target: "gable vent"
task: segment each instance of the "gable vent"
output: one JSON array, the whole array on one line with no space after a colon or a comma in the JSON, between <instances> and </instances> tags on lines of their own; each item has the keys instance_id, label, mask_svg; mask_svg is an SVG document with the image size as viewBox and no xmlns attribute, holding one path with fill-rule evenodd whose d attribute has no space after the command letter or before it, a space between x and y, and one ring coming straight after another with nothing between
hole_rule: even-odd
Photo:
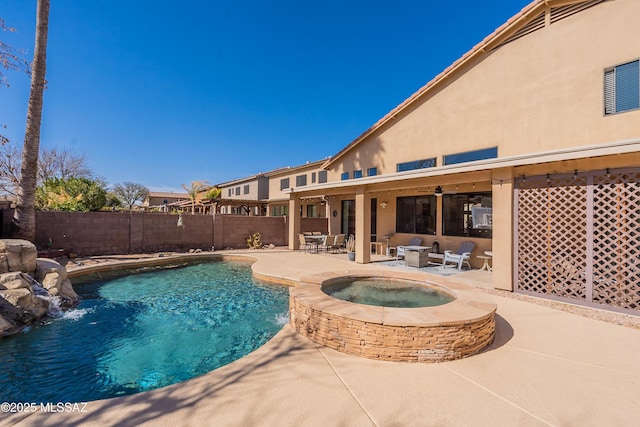
<instances>
[{"instance_id":1,"label":"gable vent","mask_svg":"<svg viewBox=\"0 0 640 427\"><path fill-rule=\"evenodd\" d=\"M545 27L545 16L544 12L543 12L522 28L507 39L502 43L495 48L498 48L517 39L536 31Z\"/></svg>"},{"instance_id":2,"label":"gable vent","mask_svg":"<svg viewBox=\"0 0 640 427\"><path fill-rule=\"evenodd\" d=\"M570 16L577 13L603 2L607 0L592 0L590 1L581 3L568 6L560 7L556 8L552 8L550 12L550 22L554 23Z\"/></svg>"}]
</instances>

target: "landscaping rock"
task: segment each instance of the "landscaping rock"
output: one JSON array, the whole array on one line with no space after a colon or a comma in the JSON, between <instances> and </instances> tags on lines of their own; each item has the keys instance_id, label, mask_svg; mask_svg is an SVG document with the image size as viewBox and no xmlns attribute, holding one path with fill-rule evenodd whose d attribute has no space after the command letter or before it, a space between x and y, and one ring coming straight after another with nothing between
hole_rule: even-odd
<instances>
[{"instance_id":1,"label":"landscaping rock","mask_svg":"<svg viewBox=\"0 0 640 427\"><path fill-rule=\"evenodd\" d=\"M26 266L31 269L29 274L19 271L11 271L0 274L0 335L9 335L17 332L47 314L54 315L59 308L69 308L76 305L79 299L67 277L66 269L59 263L51 259L33 259L34 268L31 267L31 251L29 245L17 244L3 240L3 249L10 249L0 253L0 264L5 261L4 269L13 268L18 265ZM21 262L15 262L19 257Z\"/></svg>"},{"instance_id":2,"label":"landscaping rock","mask_svg":"<svg viewBox=\"0 0 640 427\"><path fill-rule=\"evenodd\" d=\"M49 259L40 258L36 260L37 266L35 274L35 278L47 292L49 296L53 297L57 296L61 298L61 307L66 308L75 306L79 300L78 296L67 277L66 269L56 261Z\"/></svg>"},{"instance_id":3,"label":"landscaping rock","mask_svg":"<svg viewBox=\"0 0 640 427\"><path fill-rule=\"evenodd\" d=\"M0 273L14 272L21 271L27 273L33 273L36 268L36 264L37 250L35 245L29 241L18 239L0 239Z\"/></svg>"},{"instance_id":4,"label":"landscaping rock","mask_svg":"<svg viewBox=\"0 0 640 427\"><path fill-rule=\"evenodd\" d=\"M31 289L31 282L24 276L22 272L13 272L11 273L6 273L0 274L0 290L17 289L22 288Z\"/></svg>"},{"instance_id":5,"label":"landscaping rock","mask_svg":"<svg viewBox=\"0 0 640 427\"><path fill-rule=\"evenodd\" d=\"M1 315L0 316L0 336L4 336L10 334L15 328L17 326L13 324L13 323L6 319Z\"/></svg>"},{"instance_id":6,"label":"landscaping rock","mask_svg":"<svg viewBox=\"0 0 640 427\"><path fill-rule=\"evenodd\" d=\"M15 307L32 315L36 319L43 317L47 312L49 306L49 302L47 299L34 295L31 289L20 288L18 289L0 290L0 297L1 297ZM0 315L4 315L1 312Z\"/></svg>"}]
</instances>

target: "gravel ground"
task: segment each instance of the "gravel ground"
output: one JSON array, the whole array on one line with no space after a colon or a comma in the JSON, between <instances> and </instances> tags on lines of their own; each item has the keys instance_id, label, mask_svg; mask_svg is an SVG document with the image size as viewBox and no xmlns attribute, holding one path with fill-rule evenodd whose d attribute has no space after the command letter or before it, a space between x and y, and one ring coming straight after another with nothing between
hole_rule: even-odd
<instances>
[{"instance_id":1,"label":"gravel ground","mask_svg":"<svg viewBox=\"0 0 640 427\"><path fill-rule=\"evenodd\" d=\"M531 303L544 306L597 320L640 330L640 316L615 312L594 308L570 304L562 302L544 299L497 289L485 289L488 293L505 297L512 298Z\"/></svg>"}]
</instances>

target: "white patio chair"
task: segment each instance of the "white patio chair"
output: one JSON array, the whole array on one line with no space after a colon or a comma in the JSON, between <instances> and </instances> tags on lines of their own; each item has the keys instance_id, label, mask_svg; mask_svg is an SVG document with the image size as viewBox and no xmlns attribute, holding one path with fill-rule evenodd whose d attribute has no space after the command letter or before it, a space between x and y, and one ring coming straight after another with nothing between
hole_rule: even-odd
<instances>
[{"instance_id":1,"label":"white patio chair","mask_svg":"<svg viewBox=\"0 0 640 427\"><path fill-rule=\"evenodd\" d=\"M469 261L472 252L475 247L475 243L471 241L464 241L461 245L457 252L454 253L450 250L445 250L444 255L442 267L446 267L446 263L451 263L456 264L458 270L460 271L464 262L471 269Z\"/></svg>"},{"instance_id":2,"label":"white patio chair","mask_svg":"<svg viewBox=\"0 0 640 427\"><path fill-rule=\"evenodd\" d=\"M415 237L411 238L408 245L397 246L396 251L396 262L400 257L404 258L405 256L405 246L419 246L422 242L422 238L418 237Z\"/></svg>"}]
</instances>

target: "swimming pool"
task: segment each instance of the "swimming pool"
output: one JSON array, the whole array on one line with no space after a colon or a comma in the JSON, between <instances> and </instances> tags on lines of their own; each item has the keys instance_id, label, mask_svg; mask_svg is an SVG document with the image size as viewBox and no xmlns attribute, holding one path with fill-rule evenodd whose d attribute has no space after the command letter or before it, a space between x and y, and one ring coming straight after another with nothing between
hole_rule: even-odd
<instances>
[{"instance_id":1,"label":"swimming pool","mask_svg":"<svg viewBox=\"0 0 640 427\"><path fill-rule=\"evenodd\" d=\"M0 389L4 402L33 402L86 401L127 395L162 387L198 376L245 356L262 345L288 322L288 291L286 287L263 284L253 278L249 263L212 260L196 264L149 268L91 276L74 280L74 288L82 300L78 306L61 317L47 320L46 325L35 326L24 333L0 340L0 353L3 358L3 368L0 373Z\"/></svg>"}]
</instances>

